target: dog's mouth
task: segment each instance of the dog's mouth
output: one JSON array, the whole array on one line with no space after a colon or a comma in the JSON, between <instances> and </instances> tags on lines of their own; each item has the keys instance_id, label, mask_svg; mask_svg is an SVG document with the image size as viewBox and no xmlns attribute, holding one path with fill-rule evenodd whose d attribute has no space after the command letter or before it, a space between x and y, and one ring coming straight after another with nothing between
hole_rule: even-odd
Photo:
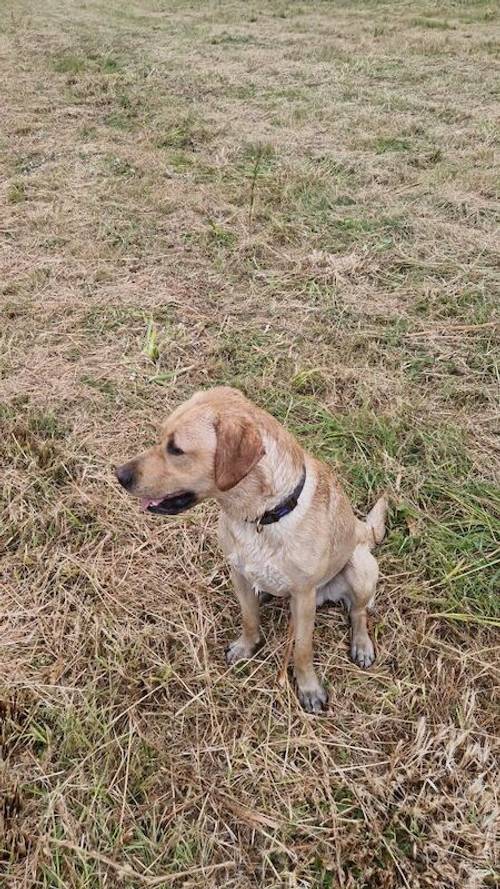
<instances>
[{"instance_id":1,"label":"dog's mouth","mask_svg":"<svg viewBox=\"0 0 500 889\"><path fill-rule=\"evenodd\" d=\"M141 498L141 505L144 510L155 514L166 515L174 515L186 510L195 504L197 500L196 494L191 491L179 491L159 499Z\"/></svg>"}]
</instances>

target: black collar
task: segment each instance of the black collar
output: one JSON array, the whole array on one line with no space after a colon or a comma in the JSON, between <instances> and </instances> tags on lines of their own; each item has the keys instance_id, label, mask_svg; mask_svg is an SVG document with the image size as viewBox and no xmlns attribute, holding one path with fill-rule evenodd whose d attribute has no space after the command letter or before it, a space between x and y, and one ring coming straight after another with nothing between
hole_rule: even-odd
<instances>
[{"instance_id":1,"label":"black collar","mask_svg":"<svg viewBox=\"0 0 500 889\"><path fill-rule=\"evenodd\" d=\"M292 512L296 507L300 496L304 488L306 477L306 470L304 466L301 477L299 482L290 495L272 509L265 512L253 522L256 526L257 533L262 530L262 526L272 524L277 522L282 518Z\"/></svg>"}]
</instances>

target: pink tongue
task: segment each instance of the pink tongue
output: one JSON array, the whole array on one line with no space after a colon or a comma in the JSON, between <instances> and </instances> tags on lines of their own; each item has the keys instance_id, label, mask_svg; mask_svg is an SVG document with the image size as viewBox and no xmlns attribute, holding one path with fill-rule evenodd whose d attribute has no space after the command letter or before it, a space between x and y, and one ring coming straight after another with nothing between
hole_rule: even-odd
<instances>
[{"instance_id":1,"label":"pink tongue","mask_svg":"<svg viewBox=\"0 0 500 889\"><path fill-rule=\"evenodd\" d=\"M140 502L141 507L143 510L147 510L149 506L156 506L165 498L154 499L142 498Z\"/></svg>"}]
</instances>

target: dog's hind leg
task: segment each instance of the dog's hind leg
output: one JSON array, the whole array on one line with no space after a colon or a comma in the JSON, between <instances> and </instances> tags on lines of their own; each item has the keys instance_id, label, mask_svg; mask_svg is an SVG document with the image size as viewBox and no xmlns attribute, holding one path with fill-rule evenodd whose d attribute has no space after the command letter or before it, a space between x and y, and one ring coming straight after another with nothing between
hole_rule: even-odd
<instances>
[{"instance_id":1,"label":"dog's hind leg","mask_svg":"<svg viewBox=\"0 0 500 889\"><path fill-rule=\"evenodd\" d=\"M378 568L377 561L371 553L368 544L364 543L357 546L344 569L327 583L316 590L316 603L318 607L326 602L342 602L349 612L351 625L351 657L360 667L369 667L375 658L374 648L367 629L367 613L373 605L378 577Z\"/></svg>"}]
</instances>

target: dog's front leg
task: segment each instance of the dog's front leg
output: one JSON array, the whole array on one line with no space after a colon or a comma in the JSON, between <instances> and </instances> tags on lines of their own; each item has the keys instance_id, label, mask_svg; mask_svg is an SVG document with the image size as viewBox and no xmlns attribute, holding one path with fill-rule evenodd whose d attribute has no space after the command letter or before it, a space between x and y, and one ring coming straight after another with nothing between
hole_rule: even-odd
<instances>
[{"instance_id":1,"label":"dog's front leg","mask_svg":"<svg viewBox=\"0 0 500 889\"><path fill-rule=\"evenodd\" d=\"M316 591L314 587L310 589L292 593L291 600L291 606L295 640L294 651L294 668L300 702L305 710L310 713L318 713L326 708L328 698L327 694L317 678L313 664L313 636L316 608Z\"/></svg>"},{"instance_id":2,"label":"dog's front leg","mask_svg":"<svg viewBox=\"0 0 500 889\"><path fill-rule=\"evenodd\" d=\"M241 573L233 569L231 574L236 594L240 604L242 617L242 633L235 641L230 644L226 650L226 661L231 664L241 660L250 658L255 652L260 642L259 597L252 586Z\"/></svg>"}]
</instances>

